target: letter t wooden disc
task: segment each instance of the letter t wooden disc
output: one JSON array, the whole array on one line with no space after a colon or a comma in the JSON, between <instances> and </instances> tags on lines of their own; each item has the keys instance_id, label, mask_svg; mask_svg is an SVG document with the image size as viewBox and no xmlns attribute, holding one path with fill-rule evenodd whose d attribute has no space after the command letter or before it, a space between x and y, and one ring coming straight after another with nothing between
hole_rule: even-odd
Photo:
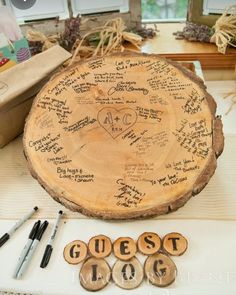
<instances>
[{"instance_id":1,"label":"letter t wooden disc","mask_svg":"<svg viewBox=\"0 0 236 295\"><path fill-rule=\"evenodd\" d=\"M167 234L163 239L163 249L169 254L173 256L179 256L183 254L187 249L188 245L188 243L185 237L179 233L174 232Z\"/></svg>"}]
</instances>

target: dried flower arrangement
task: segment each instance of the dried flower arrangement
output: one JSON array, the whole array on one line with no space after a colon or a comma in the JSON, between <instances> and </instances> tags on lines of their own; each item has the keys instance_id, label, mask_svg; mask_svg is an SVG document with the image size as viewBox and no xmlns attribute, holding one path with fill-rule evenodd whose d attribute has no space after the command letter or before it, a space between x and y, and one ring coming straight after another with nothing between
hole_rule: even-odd
<instances>
[{"instance_id":1,"label":"dried flower arrangement","mask_svg":"<svg viewBox=\"0 0 236 295\"><path fill-rule=\"evenodd\" d=\"M101 56L116 51L124 51L124 43L128 42L133 45L134 48L139 49L143 39L147 38L151 38L156 35L157 29L153 29L144 27L136 32L130 32L126 30L126 27L122 18L117 18L107 21L103 26L94 28L81 37L80 31L81 19L78 17L71 17L65 21L65 29L63 33L49 36L45 36L43 33L36 31L28 31L26 36L29 42L32 54L36 54L47 49L56 44L59 44L66 49L72 52L73 56L69 63L70 64L82 58L85 58L93 56ZM128 50L132 50L130 47Z\"/></svg>"},{"instance_id":2,"label":"dried flower arrangement","mask_svg":"<svg viewBox=\"0 0 236 295\"><path fill-rule=\"evenodd\" d=\"M85 57L85 58L93 56L102 56L110 53L113 51L124 51L123 43L128 42L132 44L135 48L139 49L142 41L142 37L134 33L125 31L126 28L124 22L121 18L117 18L106 22L104 26L93 29L84 35L82 39L76 41L74 45L72 50L73 52L73 56L70 62L70 64L79 59Z\"/></svg>"},{"instance_id":3,"label":"dried flower arrangement","mask_svg":"<svg viewBox=\"0 0 236 295\"><path fill-rule=\"evenodd\" d=\"M236 47L236 5L234 5L225 9L225 10L221 17L217 20L215 24L212 28L205 25L199 25L191 22L187 22L185 27L182 32L178 32L174 33L176 35L176 39L186 39L190 41L210 42L216 44L220 53L225 54L226 50L229 45L235 47Z\"/></svg>"}]
</instances>

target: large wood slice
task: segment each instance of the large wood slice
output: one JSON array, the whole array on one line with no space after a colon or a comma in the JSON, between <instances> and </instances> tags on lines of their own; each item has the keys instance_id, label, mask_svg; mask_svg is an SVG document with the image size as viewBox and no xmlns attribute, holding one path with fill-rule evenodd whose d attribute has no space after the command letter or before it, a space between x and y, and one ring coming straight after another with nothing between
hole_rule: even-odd
<instances>
[{"instance_id":1,"label":"large wood slice","mask_svg":"<svg viewBox=\"0 0 236 295\"><path fill-rule=\"evenodd\" d=\"M215 116L216 105L213 99L206 91L202 80L177 64L171 63L155 55L146 55L136 54L117 54L101 58L95 58L80 62L55 76L41 91L35 100L26 124L24 138L24 148L31 173L52 197L72 210L81 212L87 215L105 218L120 219L144 217L168 213L181 207L191 196L200 192L208 182L216 167L216 159L223 149L222 125L220 118Z\"/></svg>"}]
</instances>

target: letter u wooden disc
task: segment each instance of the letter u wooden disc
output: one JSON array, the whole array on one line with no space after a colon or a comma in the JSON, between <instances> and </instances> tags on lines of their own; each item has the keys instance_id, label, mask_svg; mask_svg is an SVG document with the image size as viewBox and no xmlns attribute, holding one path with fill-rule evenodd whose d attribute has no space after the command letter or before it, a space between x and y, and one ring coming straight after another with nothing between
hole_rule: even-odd
<instances>
[{"instance_id":1,"label":"letter u wooden disc","mask_svg":"<svg viewBox=\"0 0 236 295\"><path fill-rule=\"evenodd\" d=\"M108 237L104 235L97 235L99 236L92 237L89 241L88 245L89 251L91 255L97 258L104 258L110 255L110 254L112 250L112 243L109 237Z\"/></svg>"},{"instance_id":2,"label":"letter u wooden disc","mask_svg":"<svg viewBox=\"0 0 236 295\"><path fill-rule=\"evenodd\" d=\"M87 59L64 70L47 83L37 96L27 120L24 136L24 149L31 173L54 199L72 210L81 212L90 216L113 219L122 219L144 217L168 213L184 205L191 196L197 194L205 187L216 168L216 157L223 151L223 140L221 119L215 115L216 109L215 101L206 91L202 80L176 63L172 63L156 55L119 53L100 58Z\"/></svg>"},{"instance_id":3,"label":"letter u wooden disc","mask_svg":"<svg viewBox=\"0 0 236 295\"><path fill-rule=\"evenodd\" d=\"M137 242L138 248L141 253L145 255L151 255L159 251L161 247L161 239L156 233L150 232L144 232L144 233L140 235Z\"/></svg>"}]
</instances>

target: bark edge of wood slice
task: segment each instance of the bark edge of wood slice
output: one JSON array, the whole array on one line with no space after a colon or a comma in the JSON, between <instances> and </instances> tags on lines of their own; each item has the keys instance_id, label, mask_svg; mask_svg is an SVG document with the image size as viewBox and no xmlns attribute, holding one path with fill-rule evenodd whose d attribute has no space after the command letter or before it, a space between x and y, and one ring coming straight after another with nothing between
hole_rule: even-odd
<instances>
[{"instance_id":1,"label":"bark edge of wood slice","mask_svg":"<svg viewBox=\"0 0 236 295\"><path fill-rule=\"evenodd\" d=\"M176 210L181 207L194 195L198 194L206 185L214 173L216 166L217 157L222 153L224 145L224 139L221 118L216 115L216 104L212 96L206 92L206 88L202 80L190 71L184 68L177 63L168 61L154 54L128 53L115 54L101 58L92 58L78 63L55 75L43 88L35 99L31 110L26 122L23 140L24 149L24 153L28 162L29 169L33 177L37 179L40 184L55 200L71 210L79 212L88 216L106 219L126 219L145 218L169 213ZM158 114L163 114L168 109L167 113L170 117L174 107L163 99L163 93L175 94L176 98L173 103L179 104L178 111L185 108L186 112L189 110L195 112L194 107L202 110L192 114L187 113L183 116L183 120L187 120L189 126L196 124L200 129L205 126L199 125L201 120L205 121L206 130L201 131L204 139L200 140L200 144L204 145L204 140L212 143L207 148L207 156L202 160L187 150L192 148L188 146L185 148L177 144L177 139L180 139L183 134L181 134L182 122L172 115L172 120L166 120L166 124L170 124L167 135L167 138L170 142L176 139L176 148L166 146L173 151L168 162L163 163L163 174L158 175L158 180L149 178L145 184L141 183L139 188L139 182L132 181L128 184L122 182L113 184L117 186L117 191L114 195L114 189L111 195L106 197L98 207L89 207L97 203L102 194L94 197L93 194L101 188L108 194L111 181L98 183L95 189L86 185L86 189L83 192L84 196L78 196L80 190L77 186L77 194L72 189L72 187L81 184L74 179L68 184L69 177L73 178L73 175L67 175L67 169L65 178L58 178L58 170L52 169L58 167L57 156L62 163L60 167L67 167L63 164L73 162L69 155L61 153L60 149L65 150L65 142L60 142L64 135L64 132L68 132L69 136L68 145L72 143L70 137L75 133L78 137L79 132L85 137L89 138L90 134L95 130L99 133L92 135L102 141L100 143L104 141L117 143L122 138L123 142L119 146L123 152L128 145L136 148L136 154L140 153L148 137L144 138L142 134L146 129L148 134L153 127L147 128L145 118L146 115L149 126L156 125L165 133L164 123L158 126ZM137 99L134 112L130 111L129 117L126 117L126 123L130 123L130 127L126 127L113 123L114 130L107 128L104 123L106 119L104 109L108 109L110 105L97 104L95 107L96 119L92 120L87 114L88 118L79 124L86 125L84 129L71 119L70 112L83 112L83 106L80 111L76 107L79 101L80 106L92 102L102 100L106 91L110 96L114 96L115 92L122 92L122 95L118 95L118 100L123 95L127 96L126 100L126 104L121 105L117 104L111 105L111 111L112 119L116 114L118 119L121 115L125 116L123 109L129 108L133 100ZM159 183L167 174L167 166L175 160L174 155L177 151L186 156L188 162L191 157L196 161L195 166L200 165L199 172L194 174L190 171L186 175L192 179L186 184L183 180L183 184L172 185L169 191ZM81 77L84 75L90 79L85 80L81 78L83 84L76 94L67 86L68 93L64 91L60 85L58 89L60 79L69 81L70 77L78 78L78 74ZM108 67L112 66L113 70L119 68L119 61L122 66L128 61L133 64L133 68L136 74L142 72L142 81L136 81L128 64L126 69L128 74L122 69L116 72L112 71L110 73L115 73L113 77L105 74L105 79L101 74L106 73ZM167 85L163 81L167 79L171 82L177 75L182 79L176 80L179 84L181 94L179 99L173 85L169 84L166 89L156 90L159 74L163 85ZM149 83L148 91L150 91L149 104L145 105L143 100L139 97L144 97L145 86L148 86L144 82ZM126 204L122 198L122 194L117 194L127 189L132 195L132 199ZM148 168L141 171L141 179L158 161L155 159L156 155L152 152L152 156L155 156L152 164L148 163ZM131 179L136 177L128 168L133 164L127 162L125 178ZM129 138L133 136L137 139L139 135L143 137L138 146L135 142L129 141ZM117 80L120 75L116 73L121 73L122 81L126 81L131 84L121 84L117 86ZM107 79L114 82L103 83L103 82L92 83L95 76L98 77L96 81L105 81ZM85 95L87 84L88 83L93 95ZM87 174L82 176L89 177L90 173L87 168L92 168L91 162L85 169ZM194 88L202 99L201 102L192 89ZM181 99L184 92L188 94L187 98ZM53 103L58 100L59 106L59 110ZM141 122L145 126L144 130L139 128ZM155 185L159 187L156 192L152 189ZM147 192L143 193L144 186L148 186ZM90 161L89 157L95 150L91 150L87 158ZM195 128L190 126L189 135ZM162 148L154 146L160 153ZM89 112L92 114L94 110L88 107ZM154 106L154 110L151 109L150 100ZM155 110L155 104L158 104L159 110ZM139 162L136 167L142 167L142 163ZM144 80L146 74L150 81ZM63 128L59 133L54 131ZM163 197L159 192L164 190ZM62 189L61 186L62 181L65 181ZM58 123L54 130L52 126ZM107 175L101 173L101 178ZM181 179L184 179L184 173L182 173ZM59 92L58 96L55 96L55 92ZM178 171L172 170L172 178L174 172ZM99 166L94 170L99 171ZM176 128L171 131L170 135L171 127ZM104 155L108 155L105 149ZM157 203L157 197L161 196ZM94 74L92 78L88 75ZM140 159L138 155L135 160ZM132 88L135 93L132 95ZM96 157L99 158L99 151ZM106 158L103 163L107 163ZM115 176L117 171L113 171ZM75 149L73 143L71 146ZM81 168L82 174L84 168ZM115 201L112 198L117 197ZM116 206L120 200L119 206ZM82 96L79 91L83 92ZM50 104L51 110L48 109ZM158 183L153 185L152 182ZM187 85L185 89L183 85ZM201 152L200 148L197 152ZM55 173L50 173L55 170ZM150 109L145 113L148 108Z\"/></svg>"}]
</instances>

